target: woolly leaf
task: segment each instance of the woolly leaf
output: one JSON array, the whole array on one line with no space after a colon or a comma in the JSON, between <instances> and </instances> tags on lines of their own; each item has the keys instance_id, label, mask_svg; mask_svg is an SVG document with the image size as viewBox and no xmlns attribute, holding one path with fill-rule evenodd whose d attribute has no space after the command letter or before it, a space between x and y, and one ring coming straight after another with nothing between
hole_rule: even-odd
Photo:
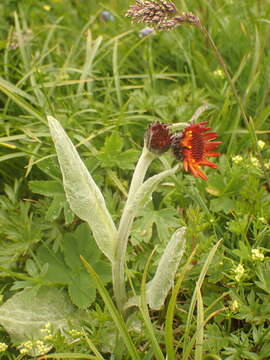
<instances>
[{"instance_id":1,"label":"woolly leaf","mask_svg":"<svg viewBox=\"0 0 270 360\"><path fill-rule=\"evenodd\" d=\"M177 270L185 249L186 243L185 233L186 229L184 226L175 232L172 236L169 242L166 247L164 252L159 261L157 269L153 279L148 283L147 288L147 300L151 308L155 310L159 310L163 305L168 294L173 285L173 283Z\"/></svg>"},{"instance_id":2,"label":"woolly leaf","mask_svg":"<svg viewBox=\"0 0 270 360\"><path fill-rule=\"evenodd\" d=\"M63 177L63 183L67 198L71 208L77 216L88 223L92 231L97 244L104 254L113 262L117 237L117 232L115 226L106 206L104 198L100 190L89 173L86 167L82 161L75 147L70 140L62 127L58 121L49 115L48 120L51 133L56 149L61 170Z\"/></svg>"},{"instance_id":3,"label":"woolly leaf","mask_svg":"<svg viewBox=\"0 0 270 360\"><path fill-rule=\"evenodd\" d=\"M37 291L36 289L26 289L14 295L0 307L0 323L6 330L14 343L18 343L33 339L40 339L42 335L39 330L47 323L50 322L55 330L67 328L69 323L76 322L80 319L81 314L71 303L65 292L54 287L50 288L41 288Z\"/></svg>"}]
</instances>

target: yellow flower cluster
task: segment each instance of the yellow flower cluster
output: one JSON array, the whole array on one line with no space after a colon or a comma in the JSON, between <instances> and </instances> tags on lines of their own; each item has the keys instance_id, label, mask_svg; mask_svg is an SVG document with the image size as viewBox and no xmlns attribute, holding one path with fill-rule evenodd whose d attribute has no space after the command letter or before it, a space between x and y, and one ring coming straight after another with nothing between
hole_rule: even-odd
<instances>
[{"instance_id":1,"label":"yellow flower cluster","mask_svg":"<svg viewBox=\"0 0 270 360\"><path fill-rule=\"evenodd\" d=\"M216 69L213 73L213 74L215 77L224 79L225 78L225 74L223 70L218 68L219 69Z\"/></svg>"},{"instance_id":2,"label":"yellow flower cluster","mask_svg":"<svg viewBox=\"0 0 270 360\"><path fill-rule=\"evenodd\" d=\"M23 343L18 347L22 355L28 354L32 350L35 354L40 355L47 353L51 348L51 346L46 344L41 340L36 340L34 341L28 341Z\"/></svg>"},{"instance_id":3,"label":"yellow flower cluster","mask_svg":"<svg viewBox=\"0 0 270 360\"><path fill-rule=\"evenodd\" d=\"M252 260L257 261L262 261L264 260L264 256L263 252L259 249L254 248L254 249L251 250L251 254Z\"/></svg>"},{"instance_id":4,"label":"yellow flower cluster","mask_svg":"<svg viewBox=\"0 0 270 360\"><path fill-rule=\"evenodd\" d=\"M264 141L260 140L259 139L257 143L260 150L261 149L262 150L265 146L266 145Z\"/></svg>"},{"instance_id":5,"label":"yellow flower cluster","mask_svg":"<svg viewBox=\"0 0 270 360\"><path fill-rule=\"evenodd\" d=\"M46 323L44 327L40 331L43 335L43 340L48 341L52 340L53 339L53 335L51 329L51 323Z\"/></svg>"},{"instance_id":6,"label":"yellow flower cluster","mask_svg":"<svg viewBox=\"0 0 270 360\"><path fill-rule=\"evenodd\" d=\"M83 333L75 329L72 329L68 331L69 335L72 337L76 338L84 335L83 334Z\"/></svg>"},{"instance_id":7,"label":"yellow flower cluster","mask_svg":"<svg viewBox=\"0 0 270 360\"><path fill-rule=\"evenodd\" d=\"M50 11L51 10L51 6L46 4L47 5L43 5L43 9L46 11Z\"/></svg>"},{"instance_id":8,"label":"yellow flower cluster","mask_svg":"<svg viewBox=\"0 0 270 360\"><path fill-rule=\"evenodd\" d=\"M235 275L235 279L238 283L244 274L245 270L243 265L241 264L240 264L235 268L237 269L234 269Z\"/></svg>"},{"instance_id":9,"label":"yellow flower cluster","mask_svg":"<svg viewBox=\"0 0 270 360\"><path fill-rule=\"evenodd\" d=\"M31 349L32 351L33 345L34 344L30 341L29 341L22 343L19 347L21 355L22 354L27 354Z\"/></svg>"},{"instance_id":10,"label":"yellow flower cluster","mask_svg":"<svg viewBox=\"0 0 270 360\"><path fill-rule=\"evenodd\" d=\"M237 165L243 161L243 157L241 155L237 155L233 157L232 158L233 163L235 163Z\"/></svg>"},{"instance_id":11,"label":"yellow flower cluster","mask_svg":"<svg viewBox=\"0 0 270 360\"><path fill-rule=\"evenodd\" d=\"M253 156L251 156L250 159L252 165L256 167L259 167L259 162L257 158Z\"/></svg>"},{"instance_id":12,"label":"yellow flower cluster","mask_svg":"<svg viewBox=\"0 0 270 360\"><path fill-rule=\"evenodd\" d=\"M4 343L1 342L0 345L0 352L4 352L8 347L8 345Z\"/></svg>"},{"instance_id":13,"label":"yellow flower cluster","mask_svg":"<svg viewBox=\"0 0 270 360\"><path fill-rule=\"evenodd\" d=\"M231 303L230 307L231 311L235 313L236 312L238 311L239 305L238 301L236 300L235 300Z\"/></svg>"}]
</instances>

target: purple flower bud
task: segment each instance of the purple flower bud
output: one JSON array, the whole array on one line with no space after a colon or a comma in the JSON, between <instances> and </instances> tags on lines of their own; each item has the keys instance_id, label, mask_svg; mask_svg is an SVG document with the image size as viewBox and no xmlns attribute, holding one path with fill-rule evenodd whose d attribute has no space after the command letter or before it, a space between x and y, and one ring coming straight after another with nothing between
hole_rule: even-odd
<instances>
[{"instance_id":1,"label":"purple flower bud","mask_svg":"<svg viewBox=\"0 0 270 360\"><path fill-rule=\"evenodd\" d=\"M139 32L139 37L142 38L147 36L153 33L154 33L154 29L150 27L148 27L141 29Z\"/></svg>"},{"instance_id":2,"label":"purple flower bud","mask_svg":"<svg viewBox=\"0 0 270 360\"><path fill-rule=\"evenodd\" d=\"M115 18L109 11L105 10L101 12L100 17L102 21L114 21L115 19Z\"/></svg>"}]
</instances>

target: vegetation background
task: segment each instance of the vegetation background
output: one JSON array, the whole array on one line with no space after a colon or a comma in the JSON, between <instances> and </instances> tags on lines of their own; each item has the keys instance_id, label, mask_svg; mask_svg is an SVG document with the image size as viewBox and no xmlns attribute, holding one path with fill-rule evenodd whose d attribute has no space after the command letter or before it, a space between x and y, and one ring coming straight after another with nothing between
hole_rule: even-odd
<instances>
[{"instance_id":1,"label":"vegetation background","mask_svg":"<svg viewBox=\"0 0 270 360\"><path fill-rule=\"evenodd\" d=\"M89 344L90 337L103 358L129 358L127 352L117 345L117 335L110 315L75 253L82 254L92 263L111 292L111 278L109 265L95 246L91 233L71 211L66 201L54 148L47 126L46 115L51 114L61 122L102 191L114 220L118 222L135 164L143 144L143 137L148 125L154 121L169 123L187 122L201 105L210 104L210 108L201 115L219 135L221 156L218 161L219 171L207 170L209 181L198 180L180 169L176 176L163 183L135 222L128 252L127 276L135 291L139 290L146 262L153 249L157 247L149 273L153 274L157 261L173 231L183 224L188 228L188 244L183 264L197 245L196 252L179 292L174 322L175 345L179 358L199 359L198 353L186 349L185 339L186 323L190 320L190 340L196 332L196 314L188 320L188 311L195 285L207 256L218 240L223 239L210 266L202 288L203 310L205 317L202 359L269 359L270 347L269 306L270 287L269 234L270 205L269 188L258 161L257 153L225 75L208 43L198 29L185 25L173 31L155 32L148 36L142 34L143 25L133 24L124 15L130 4L125 1L2 0L0 4L0 188L0 286L3 304L23 290L26 298L14 303L12 309L0 308L0 359L19 359L41 354L50 350L60 353L70 353L63 358L74 358L73 352L84 358L94 350ZM179 11L190 11L198 16L213 38L229 69L257 138L257 144L266 168L270 169L270 153L269 149L270 79L269 74L270 4L269 0L216 0L194 1L176 0ZM37 313L41 304L56 303L55 309L43 314L42 343L33 343L33 332L38 332L36 318L18 330L18 317L9 327L4 320L26 301L19 319L28 319L27 307ZM83 331L73 326L63 334L50 328L49 324L64 305L58 302L62 295L66 307L66 319L73 313L88 309ZM130 320L130 331L142 359L150 359L154 356L141 319L138 314ZM150 313L158 342L164 347L164 323L166 315L165 311ZM153 163L149 173L154 174L175 163L169 152L160 160Z\"/></svg>"}]
</instances>

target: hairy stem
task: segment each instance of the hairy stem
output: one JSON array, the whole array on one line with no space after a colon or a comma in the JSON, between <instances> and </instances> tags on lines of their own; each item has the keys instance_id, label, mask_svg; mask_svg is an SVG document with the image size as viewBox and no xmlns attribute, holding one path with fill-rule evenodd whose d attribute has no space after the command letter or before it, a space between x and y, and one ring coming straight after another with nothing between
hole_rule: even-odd
<instances>
[{"instance_id":1,"label":"hairy stem","mask_svg":"<svg viewBox=\"0 0 270 360\"><path fill-rule=\"evenodd\" d=\"M127 245L134 217L130 210L130 204L136 192L140 186L143 182L146 172L156 155L152 153L144 146L143 150L136 166L132 179L127 200L121 217L118 229L118 238L116 250L115 259L112 265L113 286L114 294L119 311L123 314L123 308L125 303L127 299L126 295L125 280L125 262Z\"/></svg>"}]
</instances>

